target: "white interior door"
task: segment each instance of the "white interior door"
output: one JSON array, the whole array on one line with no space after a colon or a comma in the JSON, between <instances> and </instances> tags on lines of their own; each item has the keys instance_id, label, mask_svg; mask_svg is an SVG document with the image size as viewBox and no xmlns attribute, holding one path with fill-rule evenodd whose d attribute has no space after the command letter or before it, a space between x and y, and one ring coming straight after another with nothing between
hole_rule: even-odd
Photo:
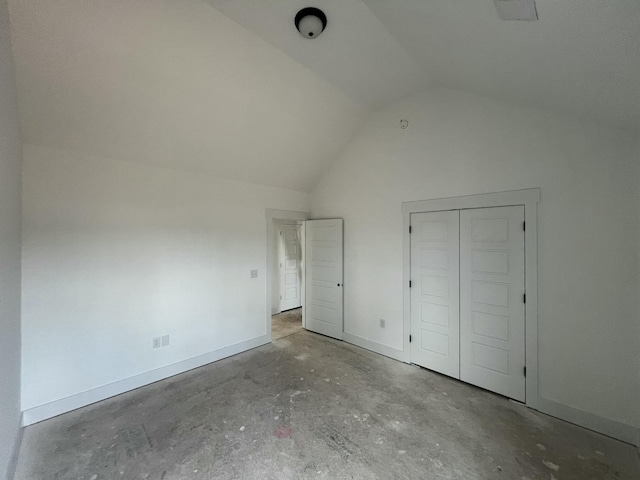
<instances>
[{"instance_id":1,"label":"white interior door","mask_svg":"<svg viewBox=\"0 0 640 480\"><path fill-rule=\"evenodd\" d=\"M299 225L281 225L280 230L279 240L280 295L280 311L290 310L301 306L301 257Z\"/></svg>"},{"instance_id":2,"label":"white interior door","mask_svg":"<svg viewBox=\"0 0 640 480\"><path fill-rule=\"evenodd\" d=\"M411 362L459 379L459 211L445 211L411 214L411 338L410 348Z\"/></svg>"},{"instance_id":3,"label":"white interior door","mask_svg":"<svg viewBox=\"0 0 640 480\"><path fill-rule=\"evenodd\" d=\"M305 222L305 329L339 339L343 338L343 219L330 219L328 220L309 220Z\"/></svg>"},{"instance_id":4,"label":"white interior door","mask_svg":"<svg viewBox=\"0 0 640 480\"><path fill-rule=\"evenodd\" d=\"M524 206L515 206L464 210L460 212L460 270L461 274L460 293L460 378L464 381L520 401L525 401L525 376L524 257Z\"/></svg>"}]
</instances>

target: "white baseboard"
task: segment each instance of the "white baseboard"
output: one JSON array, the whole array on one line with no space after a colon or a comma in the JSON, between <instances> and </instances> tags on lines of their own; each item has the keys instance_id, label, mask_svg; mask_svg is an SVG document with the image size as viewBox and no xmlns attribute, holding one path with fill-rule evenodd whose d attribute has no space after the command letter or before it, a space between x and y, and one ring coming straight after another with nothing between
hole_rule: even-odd
<instances>
[{"instance_id":1,"label":"white baseboard","mask_svg":"<svg viewBox=\"0 0 640 480\"><path fill-rule=\"evenodd\" d=\"M539 398L534 407L529 407L554 417L594 431L636 446L640 449L640 428L629 425L572 407L544 398ZM409 362L408 355L403 351L389 347L355 335L344 332L342 339L346 342L403 362Z\"/></svg>"},{"instance_id":2,"label":"white baseboard","mask_svg":"<svg viewBox=\"0 0 640 480\"><path fill-rule=\"evenodd\" d=\"M407 360L405 352L361 337L345 332L343 334L343 340L346 342L377 353L405 363Z\"/></svg>"},{"instance_id":3,"label":"white baseboard","mask_svg":"<svg viewBox=\"0 0 640 480\"><path fill-rule=\"evenodd\" d=\"M272 307L271 312L271 314L272 316L280 313L279 309L276 307Z\"/></svg>"},{"instance_id":4,"label":"white baseboard","mask_svg":"<svg viewBox=\"0 0 640 480\"><path fill-rule=\"evenodd\" d=\"M8 480L12 480L14 477L17 465L18 458L21 446L23 435L24 430L23 423L24 414L22 412L18 423L18 428L14 442L11 455L9 458L9 462L7 467L6 478Z\"/></svg>"},{"instance_id":5,"label":"white baseboard","mask_svg":"<svg viewBox=\"0 0 640 480\"><path fill-rule=\"evenodd\" d=\"M56 416L91 404L126 392L167 378L187 371L271 342L269 334L259 337L178 362L109 384L76 394L48 403L28 409L23 412L23 425L27 426Z\"/></svg>"},{"instance_id":6,"label":"white baseboard","mask_svg":"<svg viewBox=\"0 0 640 480\"><path fill-rule=\"evenodd\" d=\"M540 398L536 409L541 412L568 422L625 442L640 447L640 432L638 428L621 422L604 417L544 398Z\"/></svg>"}]
</instances>

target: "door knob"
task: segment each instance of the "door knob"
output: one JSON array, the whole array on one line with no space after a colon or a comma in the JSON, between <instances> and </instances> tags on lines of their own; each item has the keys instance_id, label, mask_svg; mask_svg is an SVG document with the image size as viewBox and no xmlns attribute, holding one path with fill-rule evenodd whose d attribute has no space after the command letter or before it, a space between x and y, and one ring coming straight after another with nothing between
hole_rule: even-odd
<instances>
[{"instance_id":1,"label":"door knob","mask_svg":"<svg viewBox=\"0 0 640 480\"><path fill-rule=\"evenodd\" d=\"M339 283L336 285L339 287L342 285Z\"/></svg>"}]
</instances>

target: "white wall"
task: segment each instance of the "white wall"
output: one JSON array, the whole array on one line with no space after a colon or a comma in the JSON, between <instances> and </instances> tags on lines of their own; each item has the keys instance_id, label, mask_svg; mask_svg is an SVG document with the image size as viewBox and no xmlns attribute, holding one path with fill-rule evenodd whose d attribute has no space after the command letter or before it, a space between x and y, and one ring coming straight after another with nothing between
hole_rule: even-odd
<instances>
[{"instance_id":1,"label":"white wall","mask_svg":"<svg viewBox=\"0 0 640 480\"><path fill-rule=\"evenodd\" d=\"M8 33L8 14L5 0L0 0L0 479L5 477L18 435L20 424L20 305L21 213L21 143L19 129L19 122L10 41Z\"/></svg>"},{"instance_id":2,"label":"white wall","mask_svg":"<svg viewBox=\"0 0 640 480\"><path fill-rule=\"evenodd\" d=\"M312 196L312 216L345 218L345 331L387 347L402 349L403 288L402 275L402 225L401 202L536 187L541 187L542 201L539 205L539 321L540 391L544 398L628 425L637 425L639 388L638 365L640 357L638 287L638 218L635 141L634 134L579 120L560 117L447 89L437 89L413 97L375 114L316 187ZM398 120L408 118L409 128L401 131ZM378 328L379 318L387 319L387 329Z\"/></svg>"},{"instance_id":3,"label":"white wall","mask_svg":"<svg viewBox=\"0 0 640 480\"><path fill-rule=\"evenodd\" d=\"M209 352L265 335L266 301L265 293L266 243L265 208L307 210L309 194L288 190L231 181L140 164L85 157L62 150L24 145L23 314L23 389L22 406L25 410ZM152 350L152 337L169 334L172 341L169 347ZM250 269L259 269L259 278L250 280Z\"/></svg>"}]
</instances>

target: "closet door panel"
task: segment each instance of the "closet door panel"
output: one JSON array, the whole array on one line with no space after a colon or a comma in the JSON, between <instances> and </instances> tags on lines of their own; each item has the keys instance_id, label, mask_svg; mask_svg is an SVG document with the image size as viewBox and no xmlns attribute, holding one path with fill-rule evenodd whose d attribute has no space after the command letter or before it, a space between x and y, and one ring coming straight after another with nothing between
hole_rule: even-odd
<instances>
[{"instance_id":1,"label":"closet door panel","mask_svg":"<svg viewBox=\"0 0 640 480\"><path fill-rule=\"evenodd\" d=\"M525 401L525 383L524 368L525 364L524 269L524 206L513 206L464 210L460 212L460 378L464 381L520 401Z\"/></svg>"},{"instance_id":2,"label":"closet door panel","mask_svg":"<svg viewBox=\"0 0 640 480\"><path fill-rule=\"evenodd\" d=\"M447 211L411 214L411 282L411 361L416 364L455 378L459 378L459 211Z\"/></svg>"}]
</instances>

